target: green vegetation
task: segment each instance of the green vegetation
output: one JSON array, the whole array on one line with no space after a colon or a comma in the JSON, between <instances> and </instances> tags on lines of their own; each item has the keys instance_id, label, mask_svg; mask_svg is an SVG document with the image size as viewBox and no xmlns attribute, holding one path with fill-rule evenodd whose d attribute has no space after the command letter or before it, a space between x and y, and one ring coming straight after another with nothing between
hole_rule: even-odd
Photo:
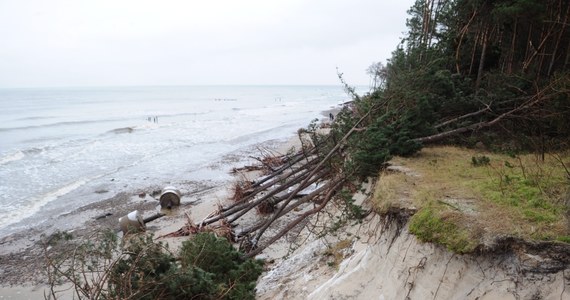
<instances>
[{"instance_id":1,"label":"green vegetation","mask_svg":"<svg viewBox=\"0 0 570 300\"><path fill-rule=\"evenodd\" d=\"M459 224L451 220L446 219L445 214L446 209L441 205L430 204L419 210L411 219L409 227L410 232L418 237L422 242L432 242L440 244L446 247L451 251L458 253L467 253L473 251L478 244L470 235L470 233L467 229L461 228Z\"/></svg>"},{"instance_id":2,"label":"green vegetation","mask_svg":"<svg viewBox=\"0 0 570 300\"><path fill-rule=\"evenodd\" d=\"M408 168L417 174L407 175L400 172L381 172L374 195L374 207L377 212L385 213L393 207L417 210L410 222L410 231L423 241L435 242L459 253L469 252L478 245L484 243L483 236L489 241L494 237L512 236L527 239L552 240L567 242L570 231L568 224L568 209L565 198L569 191L567 174L559 161L566 161L570 159L569 153L548 155L543 162L539 156L530 154L513 157L509 155L486 152L483 156L479 151L447 146L436 146L422 149L417 155L408 158L396 157L390 162ZM475 167L469 157L487 157L490 163Z\"/></svg>"},{"instance_id":3,"label":"green vegetation","mask_svg":"<svg viewBox=\"0 0 570 300\"><path fill-rule=\"evenodd\" d=\"M209 233L200 233L183 243L179 255L174 255L163 243L153 241L152 236L140 236L124 240L124 244L119 243L114 233L106 232L86 241L75 241L61 234L52 236L50 243L46 244L45 253L48 263L48 276L51 287L51 297L56 298L61 291L56 290L58 285L69 281L75 288L75 297L82 299L240 299L255 299L255 284L262 271L262 261L247 259L226 240Z\"/></svg>"},{"instance_id":4,"label":"green vegetation","mask_svg":"<svg viewBox=\"0 0 570 300\"><path fill-rule=\"evenodd\" d=\"M570 243L570 236L561 236L563 237L558 237L557 240L562 242L569 243Z\"/></svg>"},{"instance_id":5,"label":"green vegetation","mask_svg":"<svg viewBox=\"0 0 570 300\"><path fill-rule=\"evenodd\" d=\"M484 156L473 156L471 162L473 166L486 166L490 164L490 159L486 156L482 155Z\"/></svg>"},{"instance_id":6,"label":"green vegetation","mask_svg":"<svg viewBox=\"0 0 570 300\"><path fill-rule=\"evenodd\" d=\"M530 232L530 237L538 239L549 239L556 238L559 233L551 232L554 224L565 219L567 208L563 200L568 188L568 182L567 175L558 161L552 158L548 158L544 161L533 155L520 155L513 159L509 157L502 157L504 163L490 165L487 170L489 175L478 182L471 182L472 187L485 199L508 209L518 219L534 226L534 230Z\"/></svg>"},{"instance_id":7,"label":"green vegetation","mask_svg":"<svg viewBox=\"0 0 570 300\"><path fill-rule=\"evenodd\" d=\"M243 258L241 253L236 250L227 240L208 233L199 233L191 239L183 243L181 250L180 257L182 269L189 268L202 270L211 275L217 291L212 298L237 299L255 299L255 284L262 271L262 262L258 260Z\"/></svg>"}]
</instances>

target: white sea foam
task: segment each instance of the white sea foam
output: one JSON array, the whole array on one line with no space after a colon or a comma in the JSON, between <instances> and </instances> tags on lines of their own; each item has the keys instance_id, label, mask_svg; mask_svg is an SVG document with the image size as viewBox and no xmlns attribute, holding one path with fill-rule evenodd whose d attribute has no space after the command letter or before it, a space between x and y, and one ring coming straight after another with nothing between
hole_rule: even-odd
<instances>
[{"instance_id":1,"label":"white sea foam","mask_svg":"<svg viewBox=\"0 0 570 300\"><path fill-rule=\"evenodd\" d=\"M43 206L52 201L75 190L94 178L84 179L75 181L61 187L55 190L34 198L27 201L27 205L21 206L14 206L14 205L7 207L10 211L2 218L0 218L0 228L2 228L19 221L25 218L32 216L38 212Z\"/></svg>"},{"instance_id":2,"label":"white sea foam","mask_svg":"<svg viewBox=\"0 0 570 300\"><path fill-rule=\"evenodd\" d=\"M21 151L16 151L16 152L0 157L0 165L4 165L5 164L23 159L25 156L25 154Z\"/></svg>"}]
</instances>

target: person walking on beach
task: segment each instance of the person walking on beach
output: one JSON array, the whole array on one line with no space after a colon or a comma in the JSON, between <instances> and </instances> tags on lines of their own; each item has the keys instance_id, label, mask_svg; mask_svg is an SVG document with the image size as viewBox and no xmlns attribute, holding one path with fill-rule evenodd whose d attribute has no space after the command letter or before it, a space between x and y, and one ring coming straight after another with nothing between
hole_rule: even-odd
<instances>
[{"instance_id":1,"label":"person walking on beach","mask_svg":"<svg viewBox=\"0 0 570 300\"><path fill-rule=\"evenodd\" d=\"M330 121L333 121L334 119L334 115L331 113L329 113L329 117Z\"/></svg>"}]
</instances>

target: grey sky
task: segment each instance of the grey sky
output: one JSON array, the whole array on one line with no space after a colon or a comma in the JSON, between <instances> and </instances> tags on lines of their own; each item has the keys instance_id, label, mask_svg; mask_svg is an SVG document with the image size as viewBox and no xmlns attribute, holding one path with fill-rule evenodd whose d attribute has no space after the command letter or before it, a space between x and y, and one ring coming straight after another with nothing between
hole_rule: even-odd
<instances>
[{"instance_id":1,"label":"grey sky","mask_svg":"<svg viewBox=\"0 0 570 300\"><path fill-rule=\"evenodd\" d=\"M137 85L264 84L337 84L336 67L345 74L345 79L352 85L369 84L365 70L373 62L387 60L405 31L406 10L413 4L414 0L343 0L291 0L283 1L261 0L46 0L0 0L0 87Z\"/></svg>"}]
</instances>

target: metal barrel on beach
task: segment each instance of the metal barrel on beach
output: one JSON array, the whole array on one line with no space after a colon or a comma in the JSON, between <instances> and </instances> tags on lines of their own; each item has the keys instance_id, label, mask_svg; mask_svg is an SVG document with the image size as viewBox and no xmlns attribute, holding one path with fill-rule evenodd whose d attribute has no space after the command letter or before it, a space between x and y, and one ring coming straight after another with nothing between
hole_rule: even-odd
<instances>
[{"instance_id":1,"label":"metal barrel on beach","mask_svg":"<svg viewBox=\"0 0 570 300\"><path fill-rule=\"evenodd\" d=\"M159 199L160 204L162 208L166 208L170 209L174 206L179 206L180 204L181 193L180 192L177 188L170 186L166 187L165 187Z\"/></svg>"},{"instance_id":2,"label":"metal barrel on beach","mask_svg":"<svg viewBox=\"0 0 570 300\"><path fill-rule=\"evenodd\" d=\"M139 214L138 210L136 210L131 212L125 216L119 218L119 222L120 228L123 232L124 234L145 231L146 228L142 217L143 216Z\"/></svg>"}]
</instances>

